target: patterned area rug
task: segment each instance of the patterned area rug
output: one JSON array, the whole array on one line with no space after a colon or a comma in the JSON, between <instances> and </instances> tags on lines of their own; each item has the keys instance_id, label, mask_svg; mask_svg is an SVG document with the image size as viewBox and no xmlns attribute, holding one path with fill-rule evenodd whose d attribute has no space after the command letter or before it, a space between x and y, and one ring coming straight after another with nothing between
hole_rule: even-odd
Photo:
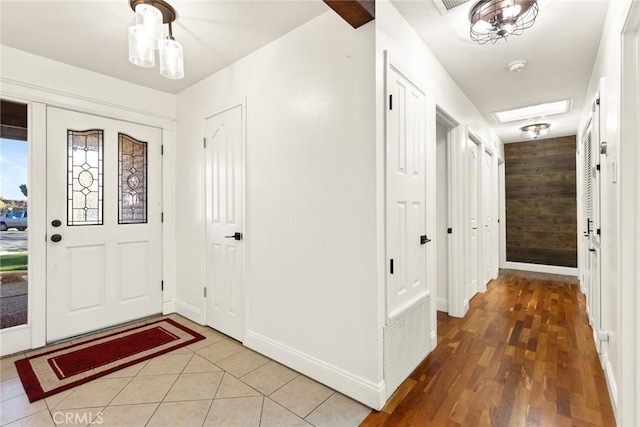
<instances>
[{"instance_id":1,"label":"patterned area rug","mask_svg":"<svg viewBox=\"0 0 640 427\"><path fill-rule=\"evenodd\" d=\"M30 403L151 358L204 339L203 336L170 319L162 319L157 321L138 326L80 343L67 346L14 362Z\"/></svg>"}]
</instances>

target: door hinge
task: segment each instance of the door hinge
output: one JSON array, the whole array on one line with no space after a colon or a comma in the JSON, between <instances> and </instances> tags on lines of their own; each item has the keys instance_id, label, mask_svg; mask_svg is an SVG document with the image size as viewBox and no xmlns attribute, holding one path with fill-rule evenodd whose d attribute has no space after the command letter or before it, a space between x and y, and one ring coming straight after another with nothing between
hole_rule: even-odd
<instances>
[{"instance_id":1,"label":"door hinge","mask_svg":"<svg viewBox=\"0 0 640 427\"><path fill-rule=\"evenodd\" d=\"M390 274L394 274L394 261L392 258L390 261Z\"/></svg>"},{"instance_id":2,"label":"door hinge","mask_svg":"<svg viewBox=\"0 0 640 427\"><path fill-rule=\"evenodd\" d=\"M165 290L164 289L164 282L162 279L161 284L161 291Z\"/></svg>"},{"instance_id":3,"label":"door hinge","mask_svg":"<svg viewBox=\"0 0 640 427\"><path fill-rule=\"evenodd\" d=\"M596 170L599 171L600 171L600 164L597 164L596 166Z\"/></svg>"},{"instance_id":4,"label":"door hinge","mask_svg":"<svg viewBox=\"0 0 640 427\"><path fill-rule=\"evenodd\" d=\"M165 213L161 212L161 223L165 222L164 221L164 214Z\"/></svg>"},{"instance_id":5,"label":"door hinge","mask_svg":"<svg viewBox=\"0 0 640 427\"><path fill-rule=\"evenodd\" d=\"M161 155L164 155L164 145L161 145Z\"/></svg>"},{"instance_id":6,"label":"door hinge","mask_svg":"<svg viewBox=\"0 0 640 427\"><path fill-rule=\"evenodd\" d=\"M599 235L601 234L601 230L599 227L596 231L596 234Z\"/></svg>"},{"instance_id":7,"label":"door hinge","mask_svg":"<svg viewBox=\"0 0 640 427\"><path fill-rule=\"evenodd\" d=\"M206 150L207 141L206 143L206 137L203 137L203 146Z\"/></svg>"},{"instance_id":8,"label":"door hinge","mask_svg":"<svg viewBox=\"0 0 640 427\"><path fill-rule=\"evenodd\" d=\"M207 296L207 289L205 286L203 289L203 294L206 299Z\"/></svg>"},{"instance_id":9,"label":"door hinge","mask_svg":"<svg viewBox=\"0 0 640 427\"><path fill-rule=\"evenodd\" d=\"M392 110L393 108L392 98L392 94L390 94L389 97L389 109Z\"/></svg>"},{"instance_id":10,"label":"door hinge","mask_svg":"<svg viewBox=\"0 0 640 427\"><path fill-rule=\"evenodd\" d=\"M595 105L600 105L600 98L597 98L595 102L597 104Z\"/></svg>"},{"instance_id":11,"label":"door hinge","mask_svg":"<svg viewBox=\"0 0 640 427\"><path fill-rule=\"evenodd\" d=\"M447 228L447 232L448 234L452 234L452 228Z\"/></svg>"}]
</instances>

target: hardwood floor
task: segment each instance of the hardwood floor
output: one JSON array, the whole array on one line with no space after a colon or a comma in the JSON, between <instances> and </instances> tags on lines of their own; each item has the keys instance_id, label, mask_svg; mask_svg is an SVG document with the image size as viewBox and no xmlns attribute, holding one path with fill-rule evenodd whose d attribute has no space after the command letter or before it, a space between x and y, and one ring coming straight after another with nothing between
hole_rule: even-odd
<instances>
[{"instance_id":1,"label":"hardwood floor","mask_svg":"<svg viewBox=\"0 0 640 427\"><path fill-rule=\"evenodd\" d=\"M585 311L585 298L579 291L577 279L563 276L502 270L500 277L489 284L486 293L475 295L465 318L459 320L438 311L438 346L412 373L380 412L372 412L360 426L541 426L614 426L615 422L603 372L600 366Z\"/></svg>"}]
</instances>

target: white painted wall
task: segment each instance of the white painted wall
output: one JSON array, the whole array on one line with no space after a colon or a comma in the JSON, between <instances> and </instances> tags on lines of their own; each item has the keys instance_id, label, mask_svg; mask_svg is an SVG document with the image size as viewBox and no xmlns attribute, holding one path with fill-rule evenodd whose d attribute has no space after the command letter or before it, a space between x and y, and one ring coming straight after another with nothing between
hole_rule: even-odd
<instances>
[{"instance_id":1,"label":"white painted wall","mask_svg":"<svg viewBox=\"0 0 640 427\"><path fill-rule=\"evenodd\" d=\"M609 153L601 162L602 186L601 230L602 288L602 328L609 332L609 342L603 342L601 358L605 371L614 410L619 425L637 425L640 421L636 416L635 409L639 403L635 384L638 367L634 363L634 350L639 345L632 320L638 309L633 303L637 285L633 274L627 276L628 265L623 265L620 255L634 251L635 240L621 238L634 234L628 229L621 229L621 219L625 210L625 198L620 194L626 173L631 173L633 158L625 157L622 165L620 125L621 109L621 33L633 2L629 0L617 0L610 3L601 41L586 100L594 99L604 77L604 89L601 94L601 108L604 115L601 124L602 139L608 141ZM583 110L579 137L591 114L589 102ZM619 168L619 182L613 182L615 168ZM629 206L626 212L634 212L635 206ZM632 246L625 250L627 243ZM627 202L633 200L627 196Z\"/></svg>"},{"instance_id":2,"label":"white painted wall","mask_svg":"<svg viewBox=\"0 0 640 427\"><path fill-rule=\"evenodd\" d=\"M448 171L447 142L449 130L447 126L438 121L436 125L436 226L435 238L437 263L437 276L436 293L438 310L448 312L448 292L449 270L449 252L448 235L447 230L449 221L448 217L449 213L448 198Z\"/></svg>"},{"instance_id":3,"label":"white painted wall","mask_svg":"<svg viewBox=\"0 0 640 427\"><path fill-rule=\"evenodd\" d=\"M204 256L203 191L203 117L246 96L247 114L247 224L244 242L246 246L246 317L245 344L368 404L379 408L382 379L377 275L376 174L374 52L374 23L354 30L331 10L178 95L177 170L176 201L181 218L176 237L180 284L177 296L177 310L200 322L203 317Z\"/></svg>"}]
</instances>

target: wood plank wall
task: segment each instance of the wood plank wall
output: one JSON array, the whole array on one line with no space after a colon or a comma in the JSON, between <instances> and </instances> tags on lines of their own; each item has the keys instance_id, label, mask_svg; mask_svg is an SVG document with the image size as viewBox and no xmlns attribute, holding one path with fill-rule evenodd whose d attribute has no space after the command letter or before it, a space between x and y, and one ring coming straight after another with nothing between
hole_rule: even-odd
<instances>
[{"instance_id":1,"label":"wood plank wall","mask_svg":"<svg viewBox=\"0 0 640 427\"><path fill-rule=\"evenodd\" d=\"M570 136L533 141L505 144L506 228L506 261L571 267L577 267L576 140L576 136Z\"/></svg>"}]
</instances>

